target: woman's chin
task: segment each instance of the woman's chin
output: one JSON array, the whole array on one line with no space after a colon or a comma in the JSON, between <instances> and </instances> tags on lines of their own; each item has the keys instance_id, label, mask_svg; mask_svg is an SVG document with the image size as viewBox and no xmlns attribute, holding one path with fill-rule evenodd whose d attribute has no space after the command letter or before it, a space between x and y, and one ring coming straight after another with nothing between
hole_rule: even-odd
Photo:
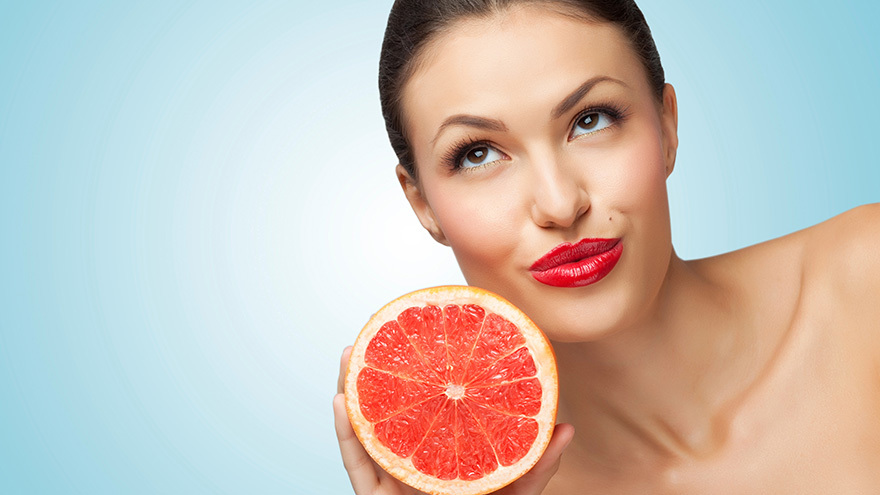
<instances>
[{"instance_id":1,"label":"woman's chin","mask_svg":"<svg viewBox=\"0 0 880 495\"><path fill-rule=\"evenodd\" d=\"M620 332L622 327L610 321L606 322L561 322L557 320L542 325L540 321L535 322L545 333L552 342L568 344L575 343L585 343L598 342Z\"/></svg>"},{"instance_id":2,"label":"woman's chin","mask_svg":"<svg viewBox=\"0 0 880 495\"><path fill-rule=\"evenodd\" d=\"M626 311L624 302L626 298L603 297L602 300L588 299L565 301L570 304L565 304L558 299L545 301L541 304L535 304L531 300L523 310L541 328L551 341L563 343L594 342L601 340L619 332L630 323L628 316L633 311Z\"/></svg>"},{"instance_id":3,"label":"woman's chin","mask_svg":"<svg viewBox=\"0 0 880 495\"><path fill-rule=\"evenodd\" d=\"M642 314L639 308L645 308L648 295L634 289L634 285L625 283L625 278L609 276L595 284L585 287L564 288L547 285L534 280L528 281L481 277L475 271L465 272L465 277L469 284L491 291L505 298L524 312L547 336L552 341L562 343L591 342L599 341L635 324Z\"/></svg>"}]
</instances>

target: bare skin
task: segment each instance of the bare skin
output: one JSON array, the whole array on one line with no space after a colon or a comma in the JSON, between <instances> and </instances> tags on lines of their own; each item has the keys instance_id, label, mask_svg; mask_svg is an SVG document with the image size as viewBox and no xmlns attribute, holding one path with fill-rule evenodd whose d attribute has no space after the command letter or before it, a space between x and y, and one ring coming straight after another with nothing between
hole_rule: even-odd
<instances>
[{"instance_id":1,"label":"bare skin","mask_svg":"<svg viewBox=\"0 0 880 495\"><path fill-rule=\"evenodd\" d=\"M594 487L601 493L739 494L768 493L828 494L871 494L880 491L880 331L878 255L871 252L880 240L880 204L857 208L809 229L725 255L688 262L673 260L682 272L681 302L671 301L665 310L686 341L652 340L651 347L635 355L618 352L624 359L614 363L596 358L596 353L616 352L603 347L606 343L555 345L560 356L563 405L561 419L573 423L578 433L566 452L559 471L544 494L579 493L579 487ZM701 298L708 301L703 308L711 311L697 312ZM841 248L848 249L847 259L838 258Z\"/></svg>"},{"instance_id":2,"label":"bare skin","mask_svg":"<svg viewBox=\"0 0 880 495\"><path fill-rule=\"evenodd\" d=\"M560 422L550 447L533 473L498 493L536 494L611 493L629 494L880 493L880 293L880 204L860 207L803 231L727 254L701 260L683 261L672 250L665 182L674 167L678 143L676 94L669 84L658 103L626 39L613 26L580 21L538 5L517 6L490 19L460 21L429 46L404 90L403 103L419 177L413 178L398 166L400 183L421 223L435 239L452 247L468 283L496 291L524 310L553 340L560 372ZM551 288L534 280L527 267L554 246L588 237L621 237L625 253L609 275L589 287ZM372 465L353 437L338 395L334 402L340 447L356 494L412 493ZM482 162L462 161L454 171L443 158L461 140L476 141L486 159ZM623 120L593 114L600 124L588 129L577 125L587 111L608 101L627 109ZM617 80L598 83L571 108L557 115L562 100L595 75ZM477 116L503 124L488 128L466 120L448 124L453 115Z\"/></svg>"}]
</instances>

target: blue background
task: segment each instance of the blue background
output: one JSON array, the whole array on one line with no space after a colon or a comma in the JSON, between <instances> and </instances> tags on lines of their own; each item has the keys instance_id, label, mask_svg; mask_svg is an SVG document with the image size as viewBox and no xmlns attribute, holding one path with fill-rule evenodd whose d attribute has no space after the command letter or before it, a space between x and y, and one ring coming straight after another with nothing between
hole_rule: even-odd
<instances>
[{"instance_id":1,"label":"blue background","mask_svg":"<svg viewBox=\"0 0 880 495\"><path fill-rule=\"evenodd\" d=\"M423 286L463 282L450 252L423 233L400 193L380 114L375 80L379 48L390 1L338 1L325 3L296 1L0 2L0 346L0 493L350 493L335 443L331 413L339 353L376 309L392 298ZM684 258L702 257L752 244L820 222L856 205L880 200L876 117L880 112L880 9L877 2L757 1L720 2L645 0L640 3L654 32L669 79L676 87L680 106L680 147L676 169L669 181L675 247Z\"/></svg>"}]
</instances>

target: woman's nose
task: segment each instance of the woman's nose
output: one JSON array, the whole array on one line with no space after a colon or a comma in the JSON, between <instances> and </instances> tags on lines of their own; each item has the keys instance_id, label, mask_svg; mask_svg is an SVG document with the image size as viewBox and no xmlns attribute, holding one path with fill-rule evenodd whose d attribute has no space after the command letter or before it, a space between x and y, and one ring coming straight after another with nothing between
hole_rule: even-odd
<instances>
[{"instance_id":1,"label":"woman's nose","mask_svg":"<svg viewBox=\"0 0 880 495\"><path fill-rule=\"evenodd\" d=\"M532 216L535 223L542 227L568 228L574 225L576 221L590 209L590 199L583 182L583 177L570 167L565 166L557 160L553 161L549 160L534 164L532 177L530 179L533 192Z\"/></svg>"}]
</instances>

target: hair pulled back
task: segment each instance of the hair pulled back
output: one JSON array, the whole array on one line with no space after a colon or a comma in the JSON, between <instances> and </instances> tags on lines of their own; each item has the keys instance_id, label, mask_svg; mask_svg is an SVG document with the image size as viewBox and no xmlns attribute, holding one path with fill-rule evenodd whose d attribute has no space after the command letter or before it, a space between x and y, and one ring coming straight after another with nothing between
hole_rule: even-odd
<instances>
[{"instance_id":1,"label":"hair pulled back","mask_svg":"<svg viewBox=\"0 0 880 495\"><path fill-rule=\"evenodd\" d=\"M609 22L620 28L644 65L648 79L657 99L661 102L665 78L659 55L649 28L642 13L633 0L395 0L389 16L381 52L379 67L379 88L381 107L390 141L400 163L413 179L417 178L413 154L405 132L401 104L401 96L403 87L414 71L420 51L437 36L457 21L464 18L485 17L502 12L513 5L525 3L542 4L562 8L561 12L589 21Z\"/></svg>"}]
</instances>

